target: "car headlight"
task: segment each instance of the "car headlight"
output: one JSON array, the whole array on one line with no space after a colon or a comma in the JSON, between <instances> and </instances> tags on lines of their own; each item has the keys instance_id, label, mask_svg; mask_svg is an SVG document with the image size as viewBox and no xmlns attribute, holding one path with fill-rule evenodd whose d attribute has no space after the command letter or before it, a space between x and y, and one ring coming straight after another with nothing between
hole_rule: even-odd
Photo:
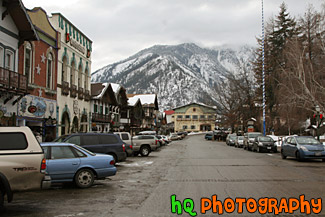
<instances>
[{"instance_id":1,"label":"car headlight","mask_svg":"<svg viewBox=\"0 0 325 217\"><path fill-rule=\"evenodd\" d=\"M308 150L305 146L301 146L301 150L305 151L309 151Z\"/></svg>"},{"instance_id":2,"label":"car headlight","mask_svg":"<svg viewBox=\"0 0 325 217\"><path fill-rule=\"evenodd\" d=\"M259 141L258 146L263 146L263 144L264 143L260 142Z\"/></svg>"}]
</instances>

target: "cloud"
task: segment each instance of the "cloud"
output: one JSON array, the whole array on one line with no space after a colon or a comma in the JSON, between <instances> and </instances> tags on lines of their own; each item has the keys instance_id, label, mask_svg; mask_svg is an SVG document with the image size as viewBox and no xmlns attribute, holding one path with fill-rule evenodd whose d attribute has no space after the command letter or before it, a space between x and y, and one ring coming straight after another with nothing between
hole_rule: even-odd
<instances>
[{"instance_id":1,"label":"cloud","mask_svg":"<svg viewBox=\"0 0 325 217\"><path fill-rule=\"evenodd\" d=\"M210 47L225 44L247 44L256 45L256 37L261 34L261 1L255 0L229 0L225 1L219 0L91 0L63 0L50 1L38 0L23 0L26 7L31 8L38 6L43 7L49 15L55 12L60 12L66 17L89 38L93 41L92 68L92 72L111 63L119 61L128 57L145 48L158 44L175 44L187 42L193 42L206 47ZM324 0L307 0L303 1L291 0L264 0L265 19L278 14L280 4L284 1L288 7L288 11L294 16L302 15L309 3L314 4L318 9Z\"/></svg>"}]
</instances>

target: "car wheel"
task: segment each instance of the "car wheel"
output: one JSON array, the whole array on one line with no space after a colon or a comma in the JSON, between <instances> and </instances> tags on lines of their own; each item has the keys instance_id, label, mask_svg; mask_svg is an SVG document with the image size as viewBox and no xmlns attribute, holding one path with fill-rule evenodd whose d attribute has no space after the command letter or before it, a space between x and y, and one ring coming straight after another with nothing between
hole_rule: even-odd
<instances>
[{"instance_id":1,"label":"car wheel","mask_svg":"<svg viewBox=\"0 0 325 217\"><path fill-rule=\"evenodd\" d=\"M4 192L0 187L0 209L1 211L4 205Z\"/></svg>"},{"instance_id":2,"label":"car wheel","mask_svg":"<svg viewBox=\"0 0 325 217\"><path fill-rule=\"evenodd\" d=\"M287 157L288 156L284 155L283 150L281 150L281 157L282 159L286 159Z\"/></svg>"},{"instance_id":3,"label":"car wheel","mask_svg":"<svg viewBox=\"0 0 325 217\"><path fill-rule=\"evenodd\" d=\"M299 151L297 151L296 154L296 158L298 161L302 161L304 159L302 159Z\"/></svg>"},{"instance_id":4,"label":"car wheel","mask_svg":"<svg viewBox=\"0 0 325 217\"><path fill-rule=\"evenodd\" d=\"M147 146L142 146L140 150L141 157L142 156L148 156L150 152L150 148Z\"/></svg>"},{"instance_id":5,"label":"car wheel","mask_svg":"<svg viewBox=\"0 0 325 217\"><path fill-rule=\"evenodd\" d=\"M325 159L322 159L322 162L325 162Z\"/></svg>"},{"instance_id":6,"label":"car wheel","mask_svg":"<svg viewBox=\"0 0 325 217\"><path fill-rule=\"evenodd\" d=\"M259 153L261 152L260 147L257 147L256 151Z\"/></svg>"},{"instance_id":7,"label":"car wheel","mask_svg":"<svg viewBox=\"0 0 325 217\"><path fill-rule=\"evenodd\" d=\"M93 185L95 176L94 177L94 173L89 169L82 169L78 171L75 176L75 184L80 188L87 188Z\"/></svg>"}]
</instances>

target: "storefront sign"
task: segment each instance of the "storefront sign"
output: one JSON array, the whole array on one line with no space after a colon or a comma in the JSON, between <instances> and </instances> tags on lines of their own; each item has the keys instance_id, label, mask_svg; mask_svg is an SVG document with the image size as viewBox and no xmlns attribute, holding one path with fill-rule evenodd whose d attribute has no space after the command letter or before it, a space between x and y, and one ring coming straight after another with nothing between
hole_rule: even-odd
<instances>
[{"instance_id":1,"label":"storefront sign","mask_svg":"<svg viewBox=\"0 0 325 217\"><path fill-rule=\"evenodd\" d=\"M70 45L79 51L83 54L85 54L85 48L76 41L72 39L70 39Z\"/></svg>"}]
</instances>

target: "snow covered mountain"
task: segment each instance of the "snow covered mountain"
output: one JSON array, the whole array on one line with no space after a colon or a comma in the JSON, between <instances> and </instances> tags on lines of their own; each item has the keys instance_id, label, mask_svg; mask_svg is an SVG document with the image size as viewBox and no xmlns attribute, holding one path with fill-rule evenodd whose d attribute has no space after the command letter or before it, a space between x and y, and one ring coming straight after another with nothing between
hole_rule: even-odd
<instances>
[{"instance_id":1,"label":"snow covered mountain","mask_svg":"<svg viewBox=\"0 0 325 217\"><path fill-rule=\"evenodd\" d=\"M92 73L92 82L109 82L118 83L124 86L128 93L158 93L159 109L169 109L189 103L194 102L202 103L213 106L218 104L215 90L215 86L220 84L220 81L225 80L228 73L238 73L239 65L246 64L249 68L251 59L252 61L254 48L247 46L240 47L239 49L221 48L206 49L191 43L187 43L173 46L163 45L157 45L141 51L125 60L108 65Z\"/></svg>"}]
</instances>

